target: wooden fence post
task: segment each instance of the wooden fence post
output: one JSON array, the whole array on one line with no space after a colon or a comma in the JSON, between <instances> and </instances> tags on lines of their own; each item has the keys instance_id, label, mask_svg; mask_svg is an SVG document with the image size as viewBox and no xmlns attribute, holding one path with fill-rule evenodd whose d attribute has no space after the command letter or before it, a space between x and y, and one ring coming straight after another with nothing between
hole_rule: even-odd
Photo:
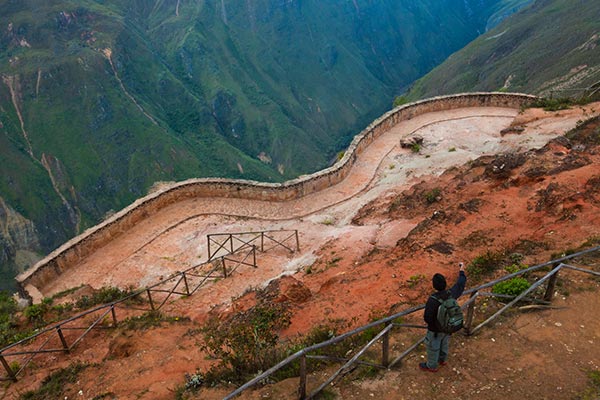
<instances>
[{"instance_id":1,"label":"wooden fence post","mask_svg":"<svg viewBox=\"0 0 600 400\"><path fill-rule=\"evenodd\" d=\"M61 342L63 346L65 353L69 353L69 347L64 336L60 327L59 325L57 328L56 326L56 330L59 336Z\"/></svg>"},{"instance_id":2,"label":"wooden fence post","mask_svg":"<svg viewBox=\"0 0 600 400\"><path fill-rule=\"evenodd\" d=\"M546 291L543 298L544 300L549 302L552 300L558 275L559 271L558 271L549 279ZM559 264L554 264L553 267L554 268Z\"/></svg>"},{"instance_id":3,"label":"wooden fence post","mask_svg":"<svg viewBox=\"0 0 600 400\"><path fill-rule=\"evenodd\" d=\"M208 249L208 260L210 260L212 259L211 248L211 235L207 235Z\"/></svg>"},{"instance_id":4,"label":"wooden fence post","mask_svg":"<svg viewBox=\"0 0 600 400\"><path fill-rule=\"evenodd\" d=\"M300 251L300 247L299 240L298 230L295 230L295 234L297 250L298 252Z\"/></svg>"},{"instance_id":5,"label":"wooden fence post","mask_svg":"<svg viewBox=\"0 0 600 400\"><path fill-rule=\"evenodd\" d=\"M299 400L305 400L306 398L306 392L307 374L306 357L307 356L303 355L300 358L300 370L299 372L300 376L298 392L298 396Z\"/></svg>"},{"instance_id":6,"label":"wooden fence post","mask_svg":"<svg viewBox=\"0 0 600 400\"><path fill-rule=\"evenodd\" d=\"M111 312L113 320L113 326L116 327L118 322L117 323L116 311L115 313L115 308L114 303L111 307Z\"/></svg>"},{"instance_id":7,"label":"wooden fence post","mask_svg":"<svg viewBox=\"0 0 600 400\"><path fill-rule=\"evenodd\" d=\"M150 289L146 289L150 305L151 306L151 310L154 311L155 309L154 303L153 303L151 295Z\"/></svg>"},{"instance_id":8,"label":"wooden fence post","mask_svg":"<svg viewBox=\"0 0 600 400\"><path fill-rule=\"evenodd\" d=\"M187 280L186 273L184 272L182 272L182 275L184 282L186 293L189 297L190 293L190 292Z\"/></svg>"},{"instance_id":9,"label":"wooden fence post","mask_svg":"<svg viewBox=\"0 0 600 400\"><path fill-rule=\"evenodd\" d=\"M16 375L15 373L7 362L4 356L0 355L0 361L4 367L10 379L15 382L17 381Z\"/></svg>"},{"instance_id":10,"label":"wooden fence post","mask_svg":"<svg viewBox=\"0 0 600 400\"><path fill-rule=\"evenodd\" d=\"M382 364L384 367L388 367L389 363L389 332L390 331L386 332L382 338ZM387 322L386 323L386 327L393 323L389 321Z\"/></svg>"},{"instance_id":11,"label":"wooden fence post","mask_svg":"<svg viewBox=\"0 0 600 400\"><path fill-rule=\"evenodd\" d=\"M476 296L477 296L478 292L476 291L471 294L470 298L471 302L468 306L467 311L464 327L465 330L467 335L471 335L471 330L474 313L475 303L475 299L472 298Z\"/></svg>"},{"instance_id":12,"label":"wooden fence post","mask_svg":"<svg viewBox=\"0 0 600 400\"><path fill-rule=\"evenodd\" d=\"M221 260L223 271L223 277L226 278L227 278L227 271L226 267L225 258L223 255L221 258Z\"/></svg>"}]
</instances>

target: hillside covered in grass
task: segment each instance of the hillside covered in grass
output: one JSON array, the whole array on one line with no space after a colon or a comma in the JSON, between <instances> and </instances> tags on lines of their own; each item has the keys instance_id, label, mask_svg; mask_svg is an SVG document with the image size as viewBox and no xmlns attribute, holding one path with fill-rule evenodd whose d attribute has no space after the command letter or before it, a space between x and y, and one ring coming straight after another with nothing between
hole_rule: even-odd
<instances>
[{"instance_id":1,"label":"hillside covered in grass","mask_svg":"<svg viewBox=\"0 0 600 400\"><path fill-rule=\"evenodd\" d=\"M506 19L499 25L451 56L443 63L417 82L410 90L407 97L413 99L474 90L500 90L531 93L547 96L577 96L585 94L585 89L600 82L600 2L588 0L574 2L569 0L537 0L528 7Z\"/></svg>"}]
</instances>

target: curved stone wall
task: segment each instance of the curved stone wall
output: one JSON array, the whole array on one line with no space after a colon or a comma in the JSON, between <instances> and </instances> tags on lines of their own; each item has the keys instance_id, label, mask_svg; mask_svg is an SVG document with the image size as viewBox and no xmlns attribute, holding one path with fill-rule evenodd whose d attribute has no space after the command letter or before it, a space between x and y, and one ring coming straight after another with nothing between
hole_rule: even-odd
<instances>
[{"instance_id":1,"label":"curved stone wall","mask_svg":"<svg viewBox=\"0 0 600 400\"><path fill-rule=\"evenodd\" d=\"M282 183L266 183L253 181L215 178L191 179L177 183L141 198L106 220L67 242L25 272L16 277L23 296L29 297L28 291L43 286L58 276L64 271L145 218L152 212L182 200L197 197L216 197L239 198L274 201L289 201L325 189L343 180L348 174L359 154L378 137L401 121L426 113L466 107L495 107L518 108L536 99L536 96L507 93L467 93L426 99L397 107L374 121L353 139L342 159L332 166L312 174Z\"/></svg>"}]
</instances>

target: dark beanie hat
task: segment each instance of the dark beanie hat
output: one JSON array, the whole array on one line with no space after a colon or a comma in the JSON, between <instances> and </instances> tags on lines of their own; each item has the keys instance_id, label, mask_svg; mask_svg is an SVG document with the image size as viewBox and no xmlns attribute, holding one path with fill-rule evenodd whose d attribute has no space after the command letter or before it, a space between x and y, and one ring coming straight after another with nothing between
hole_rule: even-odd
<instances>
[{"instance_id":1,"label":"dark beanie hat","mask_svg":"<svg viewBox=\"0 0 600 400\"><path fill-rule=\"evenodd\" d=\"M446 288L446 282L445 277L441 274L437 273L433 276L432 280L434 289L439 290L437 291L445 290Z\"/></svg>"}]
</instances>

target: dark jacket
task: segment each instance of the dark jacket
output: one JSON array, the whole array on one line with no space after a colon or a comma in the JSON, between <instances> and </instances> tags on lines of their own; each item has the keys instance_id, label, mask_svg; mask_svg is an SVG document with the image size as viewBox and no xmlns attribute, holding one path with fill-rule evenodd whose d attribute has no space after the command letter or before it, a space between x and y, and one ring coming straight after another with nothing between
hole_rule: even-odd
<instances>
[{"instance_id":1,"label":"dark jacket","mask_svg":"<svg viewBox=\"0 0 600 400\"><path fill-rule=\"evenodd\" d=\"M460 271L458 279L455 285L448 290L438 291L430 296L426 304L424 314L424 319L427 324L429 330L433 332L441 332L437 322L437 314L440 303L437 299L443 300L447 299L451 296L456 299L460 297L464 291L467 278L464 271Z\"/></svg>"}]
</instances>

